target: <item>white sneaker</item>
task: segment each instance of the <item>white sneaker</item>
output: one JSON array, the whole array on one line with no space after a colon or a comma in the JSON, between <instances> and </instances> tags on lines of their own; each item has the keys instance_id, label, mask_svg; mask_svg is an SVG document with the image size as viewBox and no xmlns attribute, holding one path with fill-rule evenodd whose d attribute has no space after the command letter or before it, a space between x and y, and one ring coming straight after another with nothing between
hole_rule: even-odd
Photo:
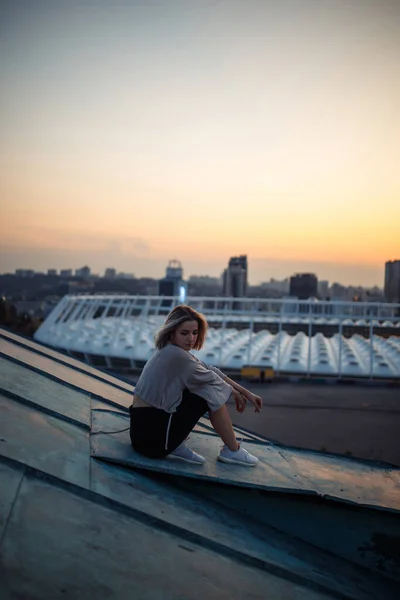
<instances>
[{"instance_id":1,"label":"white sneaker","mask_svg":"<svg viewBox=\"0 0 400 600\"><path fill-rule=\"evenodd\" d=\"M168 458L179 460L192 464L196 464L197 465L205 463L205 458L195 452L191 449L183 442L180 446L179 446L172 452L168 456Z\"/></svg>"},{"instance_id":2,"label":"white sneaker","mask_svg":"<svg viewBox=\"0 0 400 600\"><path fill-rule=\"evenodd\" d=\"M240 465L254 467L259 461L259 459L253 455L252 455L245 449L241 446L237 451L231 451L225 444L216 459L226 463L238 464Z\"/></svg>"}]
</instances>

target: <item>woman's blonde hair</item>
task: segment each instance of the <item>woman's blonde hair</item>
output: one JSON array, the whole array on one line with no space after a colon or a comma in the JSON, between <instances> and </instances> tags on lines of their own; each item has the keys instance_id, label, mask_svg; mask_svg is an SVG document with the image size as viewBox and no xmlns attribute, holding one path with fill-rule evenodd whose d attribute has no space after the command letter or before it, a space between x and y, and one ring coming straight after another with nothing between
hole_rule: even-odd
<instances>
[{"instance_id":1,"label":"woman's blonde hair","mask_svg":"<svg viewBox=\"0 0 400 600\"><path fill-rule=\"evenodd\" d=\"M161 349L166 346L170 339L170 337L183 322L190 320L195 320L198 324L198 335L196 343L193 348L196 350L200 350L204 343L208 327L207 321L203 315L187 305L178 305L169 313L164 324L155 336L155 344L157 349Z\"/></svg>"}]
</instances>

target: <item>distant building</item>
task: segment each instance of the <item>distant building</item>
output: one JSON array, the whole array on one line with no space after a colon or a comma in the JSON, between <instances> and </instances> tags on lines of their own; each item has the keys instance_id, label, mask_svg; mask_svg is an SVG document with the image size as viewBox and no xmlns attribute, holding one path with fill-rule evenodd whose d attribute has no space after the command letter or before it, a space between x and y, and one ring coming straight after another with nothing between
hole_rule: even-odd
<instances>
[{"instance_id":1,"label":"distant building","mask_svg":"<svg viewBox=\"0 0 400 600\"><path fill-rule=\"evenodd\" d=\"M221 278L208 276L201 276L193 275L189 277L188 284L188 293L192 296L220 296L222 292L222 285Z\"/></svg>"},{"instance_id":2,"label":"distant building","mask_svg":"<svg viewBox=\"0 0 400 600\"><path fill-rule=\"evenodd\" d=\"M322 281L318 281L317 289L318 291L318 295L321 300L326 300L329 295L329 281L323 280Z\"/></svg>"},{"instance_id":3,"label":"distant building","mask_svg":"<svg viewBox=\"0 0 400 600\"><path fill-rule=\"evenodd\" d=\"M343 298L347 301L356 302L366 301L367 300L366 293L366 289L360 286L348 286L346 287L345 298Z\"/></svg>"},{"instance_id":4,"label":"distant building","mask_svg":"<svg viewBox=\"0 0 400 600\"><path fill-rule=\"evenodd\" d=\"M43 318L43 311L44 301L24 301L19 301L15 303L16 312L18 316L29 315L27 316L38 318Z\"/></svg>"},{"instance_id":5,"label":"distant building","mask_svg":"<svg viewBox=\"0 0 400 600\"><path fill-rule=\"evenodd\" d=\"M183 279L183 269L179 260L170 260L166 270L166 276L159 281L158 292L159 296L179 296L180 302L184 303L186 298L187 284Z\"/></svg>"},{"instance_id":6,"label":"distant building","mask_svg":"<svg viewBox=\"0 0 400 600\"><path fill-rule=\"evenodd\" d=\"M34 277L35 273L35 271L31 269L16 269L15 274L16 276L23 277Z\"/></svg>"},{"instance_id":7,"label":"distant building","mask_svg":"<svg viewBox=\"0 0 400 600\"><path fill-rule=\"evenodd\" d=\"M400 260L393 260L385 263L385 281L384 292L385 298L387 302L400 303Z\"/></svg>"},{"instance_id":8,"label":"distant building","mask_svg":"<svg viewBox=\"0 0 400 600\"><path fill-rule=\"evenodd\" d=\"M86 278L90 277L91 273L91 271L90 267L86 266L83 267L75 270L75 273L76 277Z\"/></svg>"},{"instance_id":9,"label":"distant building","mask_svg":"<svg viewBox=\"0 0 400 600\"><path fill-rule=\"evenodd\" d=\"M197 275L193 275L189 277L189 283L197 284L201 285L210 286L216 286L221 285L221 281L219 277L215 277L207 275L201 276Z\"/></svg>"},{"instance_id":10,"label":"distant building","mask_svg":"<svg viewBox=\"0 0 400 600\"><path fill-rule=\"evenodd\" d=\"M231 257L229 261L228 268L224 270L223 277L223 295L230 297L243 297L246 295L248 274L247 267L247 256L242 255L237 257Z\"/></svg>"},{"instance_id":11,"label":"distant building","mask_svg":"<svg viewBox=\"0 0 400 600\"><path fill-rule=\"evenodd\" d=\"M114 268L106 268L104 277L108 279L115 279L116 275L116 269Z\"/></svg>"},{"instance_id":12,"label":"distant building","mask_svg":"<svg viewBox=\"0 0 400 600\"><path fill-rule=\"evenodd\" d=\"M73 275L72 269L63 269L61 270L60 271L60 277L65 278L71 278Z\"/></svg>"},{"instance_id":13,"label":"distant building","mask_svg":"<svg viewBox=\"0 0 400 600\"><path fill-rule=\"evenodd\" d=\"M267 282L261 282L259 287L267 294L271 294L275 297L280 297L289 293L289 279L279 280L272 278Z\"/></svg>"},{"instance_id":14,"label":"distant building","mask_svg":"<svg viewBox=\"0 0 400 600\"><path fill-rule=\"evenodd\" d=\"M296 274L290 278L290 287L289 294L291 297L295 297L301 300L312 298L316 298L318 291L318 280L316 275L308 273L300 273Z\"/></svg>"},{"instance_id":15,"label":"distant building","mask_svg":"<svg viewBox=\"0 0 400 600\"><path fill-rule=\"evenodd\" d=\"M345 300L346 298L346 287L339 283L335 282L334 282L331 287L331 299L334 300Z\"/></svg>"},{"instance_id":16,"label":"distant building","mask_svg":"<svg viewBox=\"0 0 400 600\"><path fill-rule=\"evenodd\" d=\"M228 264L228 268L223 271L223 295L227 297L241 298L246 296L248 282L247 259L247 255L241 255L237 257L231 257ZM232 308L236 310L240 310L243 308L241 302L234 302Z\"/></svg>"},{"instance_id":17,"label":"distant building","mask_svg":"<svg viewBox=\"0 0 400 600\"><path fill-rule=\"evenodd\" d=\"M57 269L48 269L47 271L47 275L50 276L57 276Z\"/></svg>"},{"instance_id":18,"label":"distant building","mask_svg":"<svg viewBox=\"0 0 400 600\"><path fill-rule=\"evenodd\" d=\"M47 317L58 304L61 298L59 296L55 295L53 296L47 296L44 301L43 304L43 318L47 318Z\"/></svg>"},{"instance_id":19,"label":"distant building","mask_svg":"<svg viewBox=\"0 0 400 600\"><path fill-rule=\"evenodd\" d=\"M86 281L77 280L73 280L68 283L68 293L71 294L86 293L90 293L94 288L94 286L93 281L89 281L85 280Z\"/></svg>"},{"instance_id":20,"label":"distant building","mask_svg":"<svg viewBox=\"0 0 400 600\"><path fill-rule=\"evenodd\" d=\"M366 298L367 301L372 302L384 302L385 300L383 290L377 286L373 286L373 287L368 289L365 294Z\"/></svg>"}]
</instances>

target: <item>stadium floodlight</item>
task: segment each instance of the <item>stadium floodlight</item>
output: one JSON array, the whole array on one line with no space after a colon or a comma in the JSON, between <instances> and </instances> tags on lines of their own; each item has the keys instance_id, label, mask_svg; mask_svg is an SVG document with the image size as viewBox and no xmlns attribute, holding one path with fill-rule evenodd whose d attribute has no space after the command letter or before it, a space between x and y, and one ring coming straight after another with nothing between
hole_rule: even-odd
<instances>
[{"instance_id":1,"label":"stadium floodlight","mask_svg":"<svg viewBox=\"0 0 400 600\"><path fill-rule=\"evenodd\" d=\"M184 285L180 285L179 292L179 300L180 304L184 304L186 301L186 288Z\"/></svg>"}]
</instances>

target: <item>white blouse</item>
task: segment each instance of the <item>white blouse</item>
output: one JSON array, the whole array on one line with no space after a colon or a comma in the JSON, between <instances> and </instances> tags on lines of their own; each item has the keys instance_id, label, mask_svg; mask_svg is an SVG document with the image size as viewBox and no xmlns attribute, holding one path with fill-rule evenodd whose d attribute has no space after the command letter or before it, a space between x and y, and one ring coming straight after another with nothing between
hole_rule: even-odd
<instances>
[{"instance_id":1,"label":"white blouse","mask_svg":"<svg viewBox=\"0 0 400 600\"><path fill-rule=\"evenodd\" d=\"M182 393L185 388L205 399L211 411L215 411L225 404L234 390L224 379L224 375L219 369L200 360L189 352L169 342L162 350L156 350L146 364L135 387L134 393L144 402L149 405L171 413L175 412L182 399Z\"/></svg>"}]
</instances>

